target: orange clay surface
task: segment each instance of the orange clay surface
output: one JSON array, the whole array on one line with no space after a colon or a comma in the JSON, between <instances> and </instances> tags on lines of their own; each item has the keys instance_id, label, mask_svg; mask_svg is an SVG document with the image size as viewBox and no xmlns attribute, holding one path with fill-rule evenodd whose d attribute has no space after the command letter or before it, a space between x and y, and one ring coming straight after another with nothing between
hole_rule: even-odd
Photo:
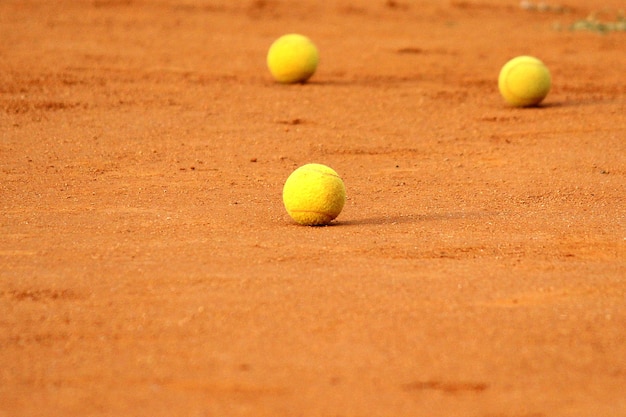
<instances>
[{"instance_id":1,"label":"orange clay surface","mask_svg":"<svg viewBox=\"0 0 626 417\"><path fill-rule=\"evenodd\" d=\"M626 34L566 30L569 25L597 10L613 20L624 1L567 0L565 12L524 10L517 1L492 0L396 1L21 0L2 0L0 14L0 416L74 416L531 417L626 416ZM328 227L300 227L288 217L281 200L283 182L295 168L311 161L335 168L346 184L348 199L341 215ZM500 66L518 54L540 57L553 74L552 90L539 108L517 109L506 105L496 88ZM294 32L308 35L320 49L320 66L307 85L281 85L273 82L264 62L268 47L280 35Z\"/></svg>"}]
</instances>

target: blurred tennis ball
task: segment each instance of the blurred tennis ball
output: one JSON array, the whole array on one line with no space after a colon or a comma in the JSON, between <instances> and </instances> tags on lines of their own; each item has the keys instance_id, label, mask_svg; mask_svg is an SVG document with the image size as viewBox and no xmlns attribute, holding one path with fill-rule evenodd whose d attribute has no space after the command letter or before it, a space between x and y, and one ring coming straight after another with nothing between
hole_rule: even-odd
<instances>
[{"instance_id":1,"label":"blurred tennis ball","mask_svg":"<svg viewBox=\"0 0 626 417\"><path fill-rule=\"evenodd\" d=\"M502 68L499 74L498 83L499 90L504 99L511 105L518 107L536 106L546 97L551 87L551 75L548 69L543 62L534 57L528 56L519 56L507 62Z\"/></svg>"},{"instance_id":2,"label":"blurred tennis ball","mask_svg":"<svg viewBox=\"0 0 626 417\"><path fill-rule=\"evenodd\" d=\"M267 56L267 65L271 73L275 80L281 83L304 83L315 73L319 60L319 54L317 48L308 37L298 34L287 34L274 41L270 47Z\"/></svg>"}]
</instances>

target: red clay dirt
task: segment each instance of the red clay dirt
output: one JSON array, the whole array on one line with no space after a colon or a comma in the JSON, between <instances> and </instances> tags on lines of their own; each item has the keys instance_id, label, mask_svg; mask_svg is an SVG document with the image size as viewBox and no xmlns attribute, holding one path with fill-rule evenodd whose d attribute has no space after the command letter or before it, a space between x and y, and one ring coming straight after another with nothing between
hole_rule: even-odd
<instances>
[{"instance_id":1,"label":"red clay dirt","mask_svg":"<svg viewBox=\"0 0 626 417\"><path fill-rule=\"evenodd\" d=\"M529 10L516 1L343 1L3 0L0 7L0 416L455 416L500 417L626 416L626 131L626 32L570 31L568 26L596 11L613 20L624 1L567 0L565 10ZM349 196L343 211L330 227L301 227L289 219L281 200L282 184L295 168L311 161L329 165L343 177ZM522 53L539 57L552 71L553 88L541 107L522 109L507 107L497 90L497 73L507 60ZM271 41L290 31L305 34L317 44L322 58L317 72L305 86L274 84L264 62Z\"/></svg>"}]
</instances>

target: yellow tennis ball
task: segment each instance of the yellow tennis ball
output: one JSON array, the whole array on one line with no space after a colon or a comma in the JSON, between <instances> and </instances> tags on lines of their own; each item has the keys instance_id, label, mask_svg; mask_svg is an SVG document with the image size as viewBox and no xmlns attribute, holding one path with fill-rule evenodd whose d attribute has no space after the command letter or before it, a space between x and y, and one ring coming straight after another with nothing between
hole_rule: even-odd
<instances>
[{"instance_id":1,"label":"yellow tennis ball","mask_svg":"<svg viewBox=\"0 0 626 417\"><path fill-rule=\"evenodd\" d=\"M271 73L275 80L281 83L304 83L315 73L319 60L319 54L317 48L310 39L305 36L298 34L287 34L275 40L269 49L267 56L267 65Z\"/></svg>"},{"instance_id":2,"label":"yellow tennis ball","mask_svg":"<svg viewBox=\"0 0 626 417\"><path fill-rule=\"evenodd\" d=\"M283 193L283 200L285 208L292 219L298 223L311 226L328 224L340 214L346 201L346 191L343 181L335 171L329 167L321 164L312 163L304 165L293 171L284 184Z\"/></svg>"},{"instance_id":3,"label":"yellow tennis ball","mask_svg":"<svg viewBox=\"0 0 626 417\"><path fill-rule=\"evenodd\" d=\"M506 101L513 106L522 107L534 106L539 104L547 95L551 87L551 75L548 69L543 62L536 58L529 56L519 56L507 62L501 69L498 80L498 85L500 92Z\"/></svg>"}]
</instances>

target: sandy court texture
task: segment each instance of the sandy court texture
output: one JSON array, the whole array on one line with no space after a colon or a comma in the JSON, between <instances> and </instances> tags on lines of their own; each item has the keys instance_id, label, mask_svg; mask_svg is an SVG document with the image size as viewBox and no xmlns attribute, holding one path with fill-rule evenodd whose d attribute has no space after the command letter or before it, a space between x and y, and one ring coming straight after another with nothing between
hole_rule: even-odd
<instances>
[{"instance_id":1,"label":"sandy court texture","mask_svg":"<svg viewBox=\"0 0 626 417\"><path fill-rule=\"evenodd\" d=\"M400 416L545 417L626 416L626 31L569 31L569 26L597 10L601 19L616 21L623 0L570 0L546 11L530 10L505 0L387 1L29 0L1 0L0 11L0 416L294 416L313 417ZM293 169L308 162L327 163L343 177L349 196L343 212L330 227L301 227L290 220L281 203L282 185ZM497 73L507 60L522 53L540 57L552 71L553 88L541 108L517 109L505 105L497 90ZM288 31L306 34L318 45L322 62L308 85L274 84L264 64L270 42Z\"/></svg>"}]
</instances>

